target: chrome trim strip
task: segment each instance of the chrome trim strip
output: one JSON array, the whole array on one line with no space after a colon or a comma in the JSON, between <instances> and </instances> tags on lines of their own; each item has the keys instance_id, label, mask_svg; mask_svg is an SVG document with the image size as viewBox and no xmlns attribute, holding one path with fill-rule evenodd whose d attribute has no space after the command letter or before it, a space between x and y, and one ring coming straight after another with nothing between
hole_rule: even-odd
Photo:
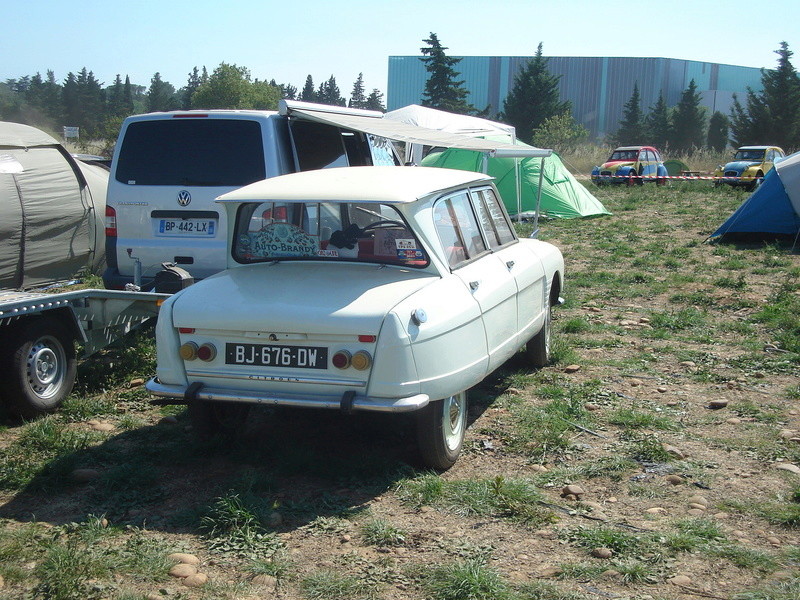
<instances>
[{"instance_id":1,"label":"chrome trim strip","mask_svg":"<svg viewBox=\"0 0 800 600\"><path fill-rule=\"evenodd\" d=\"M187 371L187 377L208 378L219 378L252 381L261 381L304 384L341 386L346 387L357 387L361 388L366 387L366 381L339 379L328 379L288 376L257 375L223 372Z\"/></svg>"},{"instance_id":2,"label":"chrome trim strip","mask_svg":"<svg viewBox=\"0 0 800 600\"><path fill-rule=\"evenodd\" d=\"M288 394L272 395L253 392L201 387L194 396L196 401L241 402L245 403L310 408L340 409L342 397L326 395L294 395ZM400 413L418 410L428 405L430 398L427 394L419 394L402 398L372 398L362 395L355 395L352 404L352 410L394 413ZM146 383L146 389L156 396L183 400L189 386L162 384L154 378Z\"/></svg>"}]
</instances>

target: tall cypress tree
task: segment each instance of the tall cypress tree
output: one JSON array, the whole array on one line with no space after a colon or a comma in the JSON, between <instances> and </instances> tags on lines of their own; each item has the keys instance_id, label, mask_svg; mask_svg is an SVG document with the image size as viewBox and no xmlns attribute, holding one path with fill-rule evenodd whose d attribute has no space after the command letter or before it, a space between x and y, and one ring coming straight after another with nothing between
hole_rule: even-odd
<instances>
[{"instance_id":1,"label":"tall cypress tree","mask_svg":"<svg viewBox=\"0 0 800 600\"><path fill-rule=\"evenodd\" d=\"M309 74L306 79L305 84L301 92L299 100L307 102L317 102L317 95L314 86L313 80L311 75Z\"/></svg>"},{"instance_id":2,"label":"tall cypress tree","mask_svg":"<svg viewBox=\"0 0 800 600\"><path fill-rule=\"evenodd\" d=\"M631 97L626 103L623 108L623 116L620 122L620 126L615 136L616 143L619 145L627 145L642 144L644 139L644 121L641 106L641 100L638 85L636 81Z\"/></svg>"},{"instance_id":3,"label":"tall cypress tree","mask_svg":"<svg viewBox=\"0 0 800 600\"><path fill-rule=\"evenodd\" d=\"M661 92L655 104L651 106L647 115L644 120L644 135L647 140L661 150L665 150L667 147L672 134L669 110Z\"/></svg>"},{"instance_id":4,"label":"tall cypress tree","mask_svg":"<svg viewBox=\"0 0 800 600\"><path fill-rule=\"evenodd\" d=\"M549 118L571 111L571 102L561 102L558 87L560 77L552 75L548 70L547 61L542 54L542 43L539 43L536 54L516 76L513 87L504 102L502 119L516 128L517 137L522 141L531 142L534 130L538 128Z\"/></svg>"},{"instance_id":5,"label":"tall cypress tree","mask_svg":"<svg viewBox=\"0 0 800 600\"><path fill-rule=\"evenodd\" d=\"M350 99L348 103L348 107L362 109L366 108L367 100L364 87L363 78L363 73L359 73L357 80L354 83Z\"/></svg>"},{"instance_id":6,"label":"tall cypress tree","mask_svg":"<svg viewBox=\"0 0 800 600\"><path fill-rule=\"evenodd\" d=\"M800 79L790 60L793 54L788 48L786 41L780 43L780 49L774 52L779 56L777 69L773 71L762 70L762 77L763 91L761 95L769 113L771 126L768 136L770 141L784 148L800 148Z\"/></svg>"},{"instance_id":7,"label":"tall cypress tree","mask_svg":"<svg viewBox=\"0 0 800 600\"><path fill-rule=\"evenodd\" d=\"M159 72L156 72L152 78L146 98L146 107L148 112L167 111L176 109L178 105L174 87L168 82L162 80Z\"/></svg>"},{"instance_id":8,"label":"tall cypress tree","mask_svg":"<svg viewBox=\"0 0 800 600\"><path fill-rule=\"evenodd\" d=\"M728 118L722 113L716 110L710 119L709 123L707 139L707 147L718 152L723 152L726 148L728 143L729 129L729 123Z\"/></svg>"},{"instance_id":9,"label":"tall cypress tree","mask_svg":"<svg viewBox=\"0 0 800 600\"><path fill-rule=\"evenodd\" d=\"M700 105L700 96L693 78L682 94L681 99L675 109L672 120L673 126L673 132L670 145L673 151L686 153L691 155L695 149L702 148L705 144L705 111Z\"/></svg>"},{"instance_id":10,"label":"tall cypress tree","mask_svg":"<svg viewBox=\"0 0 800 600\"><path fill-rule=\"evenodd\" d=\"M421 105L460 114L474 114L475 108L467 102L468 92L463 86L464 81L456 78L461 74L453 68L462 60L458 58L448 57L445 53L446 47L442 46L436 34L431 32L429 38L422 41L429 45L420 49L421 53L426 56L419 59L424 63L428 76L423 93Z\"/></svg>"}]
</instances>

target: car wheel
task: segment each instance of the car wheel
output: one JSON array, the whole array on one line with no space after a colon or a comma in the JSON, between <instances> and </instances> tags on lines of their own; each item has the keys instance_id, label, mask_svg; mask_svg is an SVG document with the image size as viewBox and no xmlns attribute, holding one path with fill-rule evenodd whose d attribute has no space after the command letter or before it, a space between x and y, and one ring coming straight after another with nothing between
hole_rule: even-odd
<instances>
[{"instance_id":1,"label":"car wheel","mask_svg":"<svg viewBox=\"0 0 800 600\"><path fill-rule=\"evenodd\" d=\"M526 343L525 350L525 354L530 364L535 368L541 368L549 364L550 358L552 327L552 307L548 297L545 308L545 313L543 326L537 334Z\"/></svg>"},{"instance_id":2,"label":"car wheel","mask_svg":"<svg viewBox=\"0 0 800 600\"><path fill-rule=\"evenodd\" d=\"M421 460L424 466L443 471L451 467L455 462L461 452L466 426L467 402L467 393L464 391L444 399L431 402L416 415L416 429L418 446Z\"/></svg>"},{"instance_id":3,"label":"car wheel","mask_svg":"<svg viewBox=\"0 0 800 600\"><path fill-rule=\"evenodd\" d=\"M748 191L753 191L760 186L763 181L763 177L764 177L763 173L759 171L756 176L756 177L753 181L748 187Z\"/></svg>"},{"instance_id":4,"label":"car wheel","mask_svg":"<svg viewBox=\"0 0 800 600\"><path fill-rule=\"evenodd\" d=\"M636 185L636 179L637 179L634 173L635 172L631 172L625 182L627 187L631 187L635 185Z\"/></svg>"},{"instance_id":5,"label":"car wheel","mask_svg":"<svg viewBox=\"0 0 800 600\"><path fill-rule=\"evenodd\" d=\"M662 177L660 177L656 179L656 185L660 187L660 186L664 186L668 183L667 182L666 178Z\"/></svg>"},{"instance_id":6,"label":"car wheel","mask_svg":"<svg viewBox=\"0 0 800 600\"><path fill-rule=\"evenodd\" d=\"M218 434L231 435L240 431L243 427L250 410L250 404L206 401L196 401L188 405L189 417L195 434L201 439L208 439Z\"/></svg>"},{"instance_id":7,"label":"car wheel","mask_svg":"<svg viewBox=\"0 0 800 600\"><path fill-rule=\"evenodd\" d=\"M21 323L11 335L10 340L2 350L5 375L2 395L10 412L18 417L31 418L55 410L70 392L75 382L77 363L73 336L61 322L53 318L45 317Z\"/></svg>"}]
</instances>

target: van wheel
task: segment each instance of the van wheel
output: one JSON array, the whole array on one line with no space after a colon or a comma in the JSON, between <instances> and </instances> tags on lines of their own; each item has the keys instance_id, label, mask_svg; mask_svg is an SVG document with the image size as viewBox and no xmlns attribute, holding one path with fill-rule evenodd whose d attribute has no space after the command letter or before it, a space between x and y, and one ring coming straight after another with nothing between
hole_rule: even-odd
<instances>
[{"instance_id":1,"label":"van wheel","mask_svg":"<svg viewBox=\"0 0 800 600\"><path fill-rule=\"evenodd\" d=\"M224 402L204 401L196 401L188 405L188 413L193 430L199 439L206 440L218 434L227 435L233 435L241 431L249 414L250 404Z\"/></svg>"},{"instance_id":2,"label":"van wheel","mask_svg":"<svg viewBox=\"0 0 800 600\"><path fill-rule=\"evenodd\" d=\"M427 467L442 471L449 469L455 462L461 452L466 426L467 404L467 392L465 391L441 400L431 401L427 406L419 411L416 416L416 427L418 447L422 464Z\"/></svg>"},{"instance_id":3,"label":"van wheel","mask_svg":"<svg viewBox=\"0 0 800 600\"><path fill-rule=\"evenodd\" d=\"M30 319L18 325L1 353L6 375L2 393L10 413L28 419L55 410L71 391L75 381L77 365L74 338L66 327L59 320L49 317Z\"/></svg>"}]
</instances>

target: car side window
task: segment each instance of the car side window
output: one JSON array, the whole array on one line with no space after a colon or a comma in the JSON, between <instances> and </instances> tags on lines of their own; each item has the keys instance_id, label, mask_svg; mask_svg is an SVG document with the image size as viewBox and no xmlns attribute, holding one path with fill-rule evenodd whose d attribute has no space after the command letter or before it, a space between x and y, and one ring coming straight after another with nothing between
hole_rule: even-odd
<instances>
[{"instance_id":1,"label":"car side window","mask_svg":"<svg viewBox=\"0 0 800 600\"><path fill-rule=\"evenodd\" d=\"M489 247L493 249L502 246L515 240L516 238L512 228L508 221L505 213L502 209L496 196L492 190L487 188L473 192L474 204L481 224L486 235Z\"/></svg>"},{"instance_id":2,"label":"car side window","mask_svg":"<svg viewBox=\"0 0 800 600\"><path fill-rule=\"evenodd\" d=\"M455 268L461 264L474 258L487 250L478 225L475 215L472 210L467 192L461 192L455 195L440 200L434 207L434 221L436 229L445 252L445 256L451 268Z\"/></svg>"}]
</instances>

